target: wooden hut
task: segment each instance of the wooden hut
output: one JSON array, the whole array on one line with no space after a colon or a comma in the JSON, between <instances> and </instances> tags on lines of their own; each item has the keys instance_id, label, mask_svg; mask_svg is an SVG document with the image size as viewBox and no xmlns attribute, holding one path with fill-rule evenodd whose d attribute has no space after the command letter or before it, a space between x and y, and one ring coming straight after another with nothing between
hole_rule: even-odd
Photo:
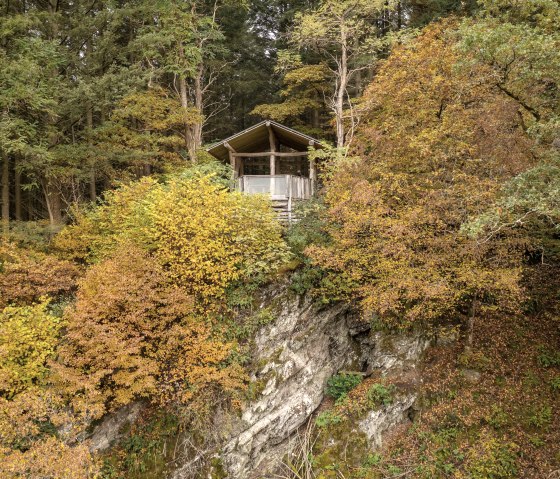
<instances>
[{"instance_id":1,"label":"wooden hut","mask_svg":"<svg viewBox=\"0 0 560 479\"><path fill-rule=\"evenodd\" d=\"M269 194L282 218L292 221L294 201L309 199L315 193L317 176L315 162L308 158L309 148L321 149L322 145L318 140L274 121L264 121L211 146L207 151L220 161L229 162L234 171L235 188L247 194Z\"/></svg>"}]
</instances>

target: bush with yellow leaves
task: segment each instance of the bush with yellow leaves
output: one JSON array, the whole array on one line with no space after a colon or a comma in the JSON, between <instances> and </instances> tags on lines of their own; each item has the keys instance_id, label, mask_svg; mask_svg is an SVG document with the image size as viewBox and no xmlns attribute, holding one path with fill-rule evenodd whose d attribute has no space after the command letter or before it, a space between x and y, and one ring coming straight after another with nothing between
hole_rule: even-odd
<instances>
[{"instance_id":1,"label":"bush with yellow leaves","mask_svg":"<svg viewBox=\"0 0 560 479\"><path fill-rule=\"evenodd\" d=\"M221 180L212 174L197 174L174 176L166 185L147 178L123 187L107 195L104 203L97 208L77 215L75 224L66 228L55 241L55 246L64 254L74 259L97 262L110 256L120 244L131 243L153 254L175 281L191 293L204 308L215 309L216 301L223 297L227 287L236 282L248 281L271 274L290 258L289 249L282 237L282 230L267 199L228 191Z\"/></svg>"},{"instance_id":2,"label":"bush with yellow leaves","mask_svg":"<svg viewBox=\"0 0 560 479\"><path fill-rule=\"evenodd\" d=\"M0 313L0 477L9 479L23 477L53 479L84 479L94 476L96 465L88 450L87 445L78 441L78 433L83 427L68 410L63 395L48 388L49 376L48 361L54 357L64 321L51 312L48 299L39 303L20 307L12 306L4 308Z\"/></svg>"}]
</instances>

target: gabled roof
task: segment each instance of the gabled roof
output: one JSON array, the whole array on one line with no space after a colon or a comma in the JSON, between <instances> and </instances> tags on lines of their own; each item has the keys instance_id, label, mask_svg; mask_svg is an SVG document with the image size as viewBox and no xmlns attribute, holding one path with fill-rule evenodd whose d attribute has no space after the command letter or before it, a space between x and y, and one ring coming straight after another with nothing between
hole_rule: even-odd
<instances>
[{"instance_id":1,"label":"gabled roof","mask_svg":"<svg viewBox=\"0 0 560 479\"><path fill-rule=\"evenodd\" d=\"M226 143L232 147L236 152L244 153L253 152L263 152L270 151L269 134L269 127L272 129L276 137L281 144L298 151L307 151L308 147L322 148L321 143L316 139L274 121L263 121L255 125L211 146L206 150L213 156L222 161L228 161L228 150L225 145Z\"/></svg>"}]
</instances>

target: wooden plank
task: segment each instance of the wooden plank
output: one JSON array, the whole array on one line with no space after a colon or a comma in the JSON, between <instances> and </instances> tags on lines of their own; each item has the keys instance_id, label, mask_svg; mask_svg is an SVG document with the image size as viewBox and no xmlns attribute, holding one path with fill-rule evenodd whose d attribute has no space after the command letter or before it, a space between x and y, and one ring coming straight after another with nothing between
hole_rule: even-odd
<instances>
[{"instance_id":1,"label":"wooden plank","mask_svg":"<svg viewBox=\"0 0 560 479\"><path fill-rule=\"evenodd\" d=\"M277 140L271 125L270 121L267 121L266 124L268 131L269 137L270 159L270 175L276 175L276 155L275 155L277 148Z\"/></svg>"},{"instance_id":2,"label":"wooden plank","mask_svg":"<svg viewBox=\"0 0 560 479\"><path fill-rule=\"evenodd\" d=\"M248 158L257 157L262 157L271 156L273 153L275 157L298 157L307 156L310 152L277 152L267 151L265 152L245 152L247 153L237 152L231 154L235 157L244 157Z\"/></svg>"},{"instance_id":3,"label":"wooden plank","mask_svg":"<svg viewBox=\"0 0 560 479\"><path fill-rule=\"evenodd\" d=\"M224 145L228 151L232 153L236 153L236 151L228 142L224 142Z\"/></svg>"},{"instance_id":4,"label":"wooden plank","mask_svg":"<svg viewBox=\"0 0 560 479\"><path fill-rule=\"evenodd\" d=\"M310 185L310 190L311 195L314 195L317 176L315 159L310 159L309 161Z\"/></svg>"}]
</instances>

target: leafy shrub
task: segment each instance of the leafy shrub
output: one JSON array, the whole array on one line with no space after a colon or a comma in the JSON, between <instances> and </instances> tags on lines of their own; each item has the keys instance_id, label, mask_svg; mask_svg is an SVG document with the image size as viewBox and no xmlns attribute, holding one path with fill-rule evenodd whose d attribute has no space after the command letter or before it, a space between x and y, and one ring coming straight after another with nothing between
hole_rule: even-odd
<instances>
[{"instance_id":1,"label":"leafy shrub","mask_svg":"<svg viewBox=\"0 0 560 479\"><path fill-rule=\"evenodd\" d=\"M318 427L326 427L330 425L335 425L340 423L343 419L342 417L330 411L325 411L320 413L317 417L315 422Z\"/></svg>"},{"instance_id":2,"label":"leafy shrub","mask_svg":"<svg viewBox=\"0 0 560 479\"><path fill-rule=\"evenodd\" d=\"M161 263L166 265L169 273L175 282L187 288L196 298L207 306L216 298L223 297L227 286L237 281L249 280L273 272L289 259L289 251L281 235L281 228L268 201L258 196L230 192L206 177L188 181L178 180L155 190L149 208L153 221L151 232L155 246L155 254Z\"/></svg>"},{"instance_id":3,"label":"leafy shrub","mask_svg":"<svg viewBox=\"0 0 560 479\"><path fill-rule=\"evenodd\" d=\"M364 467L371 467L379 465L382 462L383 458L380 453L370 453L366 458L363 464Z\"/></svg>"},{"instance_id":4,"label":"leafy shrub","mask_svg":"<svg viewBox=\"0 0 560 479\"><path fill-rule=\"evenodd\" d=\"M518 447L514 444L505 444L486 434L483 434L479 441L477 447L470 449L467 458L467 465L466 469L470 479L508 479L517 475L516 457L515 451Z\"/></svg>"},{"instance_id":5,"label":"leafy shrub","mask_svg":"<svg viewBox=\"0 0 560 479\"><path fill-rule=\"evenodd\" d=\"M286 234L286 240L292 251L297 257L301 259L305 258L305 249L312 244L324 244L328 242L328 237L324 230L325 225L324 220L325 207L321 200L317 199L304 202L298 205L296 211L299 221L291 225Z\"/></svg>"},{"instance_id":6,"label":"leafy shrub","mask_svg":"<svg viewBox=\"0 0 560 479\"><path fill-rule=\"evenodd\" d=\"M146 178L107 194L105 201L97 208L77 213L75 224L66 228L55 240L56 247L71 258L93 263L109 258L120 245L131 244L154 254L175 282L189 291L205 309L215 305L217 299L224 299L227 289L233 284L256 280L276 271L279 267L290 259L289 249L282 237L282 227L278 222L268 200L259 196L229 192L221 179L211 175L205 176L191 172L171 177L166 185L152 179Z\"/></svg>"},{"instance_id":7,"label":"leafy shrub","mask_svg":"<svg viewBox=\"0 0 560 479\"><path fill-rule=\"evenodd\" d=\"M386 386L380 383L375 383L377 384L372 385L367 392L367 398L369 406L372 407L383 405L384 406L390 405L393 401L394 397L393 398L395 387L392 385Z\"/></svg>"},{"instance_id":8,"label":"leafy shrub","mask_svg":"<svg viewBox=\"0 0 560 479\"><path fill-rule=\"evenodd\" d=\"M549 426L552 420L552 410L550 406L544 406L539 408L534 408L529 418L529 423L533 426L540 428L545 428Z\"/></svg>"},{"instance_id":9,"label":"leafy shrub","mask_svg":"<svg viewBox=\"0 0 560 479\"><path fill-rule=\"evenodd\" d=\"M510 419L509 415L499 406L494 404L491 408L490 414L486 418L487 422L495 429L499 429L509 424Z\"/></svg>"},{"instance_id":10,"label":"leafy shrub","mask_svg":"<svg viewBox=\"0 0 560 479\"><path fill-rule=\"evenodd\" d=\"M61 260L54 256L28 249L21 248L12 243L3 242L0 246L0 307L10 304L26 304L39 300L41 296L49 296L66 295L74 290L79 273L78 268L68 261Z\"/></svg>"},{"instance_id":11,"label":"leafy shrub","mask_svg":"<svg viewBox=\"0 0 560 479\"><path fill-rule=\"evenodd\" d=\"M13 478L19 477L48 478L77 478L94 477L96 466L86 444L79 444L76 439L80 421L70 412L64 399L57 391L45 386L50 379L48 364L55 354L63 321L50 310L48 300L37 304L17 307L11 306L4 308L0 313L0 477Z\"/></svg>"},{"instance_id":12,"label":"leafy shrub","mask_svg":"<svg viewBox=\"0 0 560 479\"><path fill-rule=\"evenodd\" d=\"M358 374L350 374L343 373L332 376L327 382L326 394L332 397L337 400L344 396L355 387L362 382L362 376Z\"/></svg>"},{"instance_id":13,"label":"leafy shrub","mask_svg":"<svg viewBox=\"0 0 560 479\"><path fill-rule=\"evenodd\" d=\"M186 290L175 285L155 259L139 248L130 245L118 249L113 257L91 267L80 284L75 305L66 311L65 316L68 323L66 341L60 348L60 364L55 365L59 384L74 400L74 407L78 410L85 408L95 417L101 416L106 410L121 406L141 397L155 396L164 402L171 400L186 402L206 387L212 385L232 390L243 385L243 375L237 365L226 366L234 345L213 335L209 324L193 314L193 301ZM126 281L123 281L122 271L126 271Z\"/></svg>"},{"instance_id":14,"label":"leafy shrub","mask_svg":"<svg viewBox=\"0 0 560 479\"><path fill-rule=\"evenodd\" d=\"M460 228L465 219L484 213L498 195L502 184L514 175L511 164L529 167L533 162L524 132L519 129L515 103L489 88L485 68L456 68L460 57L455 46L455 37L443 32L453 30L455 19L429 26L414 40L393 51L363 95L363 125L356 134L352 150L361 156L334 161L325 182L324 195L328 219L326 230L331 239L328 245L313 245L305 250L332 278L332 286L322 280L325 296L356 301L366 315L376 313L387 326L409 327L415 324L436 324L440 319L454 315L473 299L479 307L511 307L519 303L520 255L515 254L516 240L502 237L478 243L466 239ZM471 133L487 122L494 126L479 136ZM452 92L468 90L469 99L454 97ZM491 158L482 169L479 162L481 157ZM441 118L432 113L442 105ZM464 106L476 102L476 109Z\"/></svg>"},{"instance_id":15,"label":"leafy shrub","mask_svg":"<svg viewBox=\"0 0 560 479\"><path fill-rule=\"evenodd\" d=\"M540 348L540 353L537 358L539 365L546 368L560 366L560 351L551 351L543 347Z\"/></svg>"},{"instance_id":16,"label":"leafy shrub","mask_svg":"<svg viewBox=\"0 0 560 479\"><path fill-rule=\"evenodd\" d=\"M58 336L63 324L60 318L53 315L48 311L48 300L35 305L18 307L7 307L0 312L0 396L10 397L28 388L42 379L47 374L47 360L53 356L58 340Z\"/></svg>"},{"instance_id":17,"label":"leafy shrub","mask_svg":"<svg viewBox=\"0 0 560 479\"><path fill-rule=\"evenodd\" d=\"M52 239L55 235L59 231L60 227L50 225L48 221L11 221L10 224L9 238L12 243L16 244L19 248L29 249L46 252Z\"/></svg>"}]
</instances>

